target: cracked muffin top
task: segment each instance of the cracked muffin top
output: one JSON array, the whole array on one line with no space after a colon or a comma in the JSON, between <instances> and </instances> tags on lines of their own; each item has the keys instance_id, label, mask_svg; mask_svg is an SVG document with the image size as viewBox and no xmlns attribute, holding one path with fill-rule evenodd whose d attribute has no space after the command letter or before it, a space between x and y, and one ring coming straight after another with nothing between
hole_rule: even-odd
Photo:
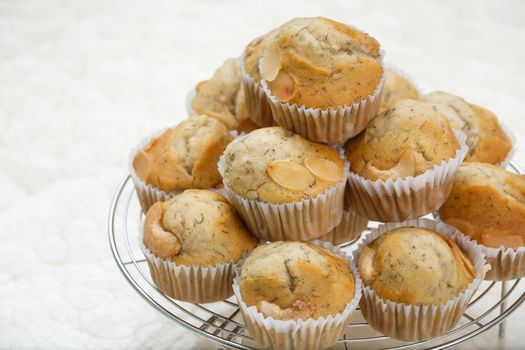
<instances>
[{"instance_id":1,"label":"cracked muffin top","mask_svg":"<svg viewBox=\"0 0 525 350\"><path fill-rule=\"evenodd\" d=\"M338 22L322 17L295 18L248 45L245 54L245 68L252 77L265 79L273 95L281 101L313 108L327 108L353 104L372 95L383 75L379 43L367 34Z\"/></svg>"},{"instance_id":2,"label":"cracked muffin top","mask_svg":"<svg viewBox=\"0 0 525 350\"><path fill-rule=\"evenodd\" d=\"M203 115L189 117L180 123L176 127L167 129L160 135L152 139L143 149L138 151L134 157L132 165L138 177L146 183L154 186L166 192L172 192L192 188L211 188L221 183L221 178L216 165L219 158L227 145L232 139L225 125L216 119Z\"/></svg>"},{"instance_id":3,"label":"cracked muffin top","mask_svg":"<svg viewBox=\"0 0 525 350\"><path fill-rule=\"evenodd\" d=\"M476 275L472 263L466 255L457 245L454 241L428 229L411 227L401 227L386 232L363 248L358 258L358 269L364 284L376 292L378 296L385 300L410 304L436 304L445 303L457 294L465 290Z\"/></svg>"},{"instance_id":4,"label":"cracked muffin top","mask_svg":"<svg viewBox=\"0 0 525 350\"><path fill-rule=\"evenodd\" d=\"M456 227L461 231L474 239L479 243L489 247L498 248L502 246L506 248L517 248L525 245L525 234L523 228L525 224L525 177L511 173L493 165L482 163L463 163L456 175L451 194L439 211L441 217L446 223Z\"/></svg>"},{"instance_id":5,"label":"cracked muffin top","mask_svg":"<svg viewBox=\"0 0 525 350\"><path fill-rule=\"evenodd\" d=\"M384 180L410 176L417 176L432 168L443 160L454 157L456 152L460 147L445 116L432 106L413 100L407 99L397 102L388 110L379 115L357 136L346 143L346 155L350 162L351 170L367 179L374 180L380 179Z\"/></svg>"},{"instance_id":6,"label":"cracked muffin top","mask_svg":"<svg viewBox=\"0 0 525 350\"><path fill-rule=\"evenodd\" d=\"M280 127L269 127L255 130L246 135L237 138L229 144L224 153L223 174L225 184L240 195L249 199L254 199L270 203L280 203L298 201L314 197L342 180L345 164L335 149L327 145L311 142Z\"/></svg>"},{"instance_id":7,"label":"cracked muffin top","mask_svg":"<svg viewBox=\"0 0 525 350\"><path fill-rule=\"evenodd\" d=\"M435 91L422 97L421 101L429 104L436 108L448 118L451 126L456 129L461 130L467 135L467 144L469 148L465 161L470 162L481 162L494 164L498 164L504 161L512 148L512 143L501 127L496 116L488 110L473 104L469 103L462 98L445 92Z\"/></svg>"},{"instance_id":8,"label":"cracked muffin top","mask_svg":"<svg viewBox=\"0 0 525 350\"><path fill-rule=\"evenodd\" d=\"M195 95L192 100L192 109L197 114L204 114L222 121L229 129L247 132L258 127L250 120L244 97L244 90L241 85L241 78L238 60L233 58L229 58L215 71L212 77L208 80L200 82L195 88Z\"/></svg>"},{"instance_id":9,"label":"cracked muffin top","mask_svg":"<svg viewBox=\"0 0 525 350\"><path fill-rule=\"evenodd\" d=\"M381 103L378 114L392 107L394 103L400 100L405 99L410 99L417 100L420 98L419 93L417 89L410 81L398 74L393 70L389 68L385 68L385 79Z\"/></svg>"},{"instance_id":10,"label":"cracked muffin top","mask_svg":"<svg viewBox=\"0 0 525 350\"><path fill-rule=\"evenodd\" d=\"M280 320L318 318L336 314L344 310L346 304L350 302L354 296L355 290L355 279L345 260L341 257L313 243L303 242L280 241L265 244L257 247L248 257L242 267L239 286L243 300L249 306L254 306L267 317L272 317Z\"/></svg>"},{"instance_id":11,"label":"cracked muffin top","mask_svg":"<svg viewBox=\"0 0 525 350\"><path fill-rule=\"evenodd\" d=\"M207 190L197 190L191 189L183 192L167 202L157 202L147 212L144 224L144 244L157 257L183 265L209 266L231 261L236 262L240 260L245 252L249 251L257 245L257 239L251 235L229 201L218 193Z\"/></svg>"}]
</instances>

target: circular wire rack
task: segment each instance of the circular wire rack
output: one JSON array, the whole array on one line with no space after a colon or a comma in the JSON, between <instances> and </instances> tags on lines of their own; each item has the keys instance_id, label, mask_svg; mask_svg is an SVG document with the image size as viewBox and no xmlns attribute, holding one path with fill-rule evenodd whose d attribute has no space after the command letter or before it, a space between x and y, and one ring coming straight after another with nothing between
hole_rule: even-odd
<instances>
[{"instance_id":1,"label":"circular wire rack","mask_svg":"<svg viewBox=\"0 0 525 350\"><path fill-rule=\"evenodd\" d=\"M149 274L147 263L138 245L138 225L142 222L143 215L130 177L126 175L119 185L112 201L108 221L108 229L110 245L117 264L128 281L142 297L160 312L196 334L208 338L223 347L237 349L260 349L246 329L234 297L219 302L203 304L194 304L172 299L165 295L156 287ZM470 302L462 318L455 328L440 337L420 342L405 342L392 339L376 331L367 324L358 308L344 334L332 349L446 349L462 343L486 331L499 324L499 339L505 339L505 325L503 321L525 301L524 283L518 280L503 282L484 281ZM512 161L507 170L524 175L523 170ZM353 241L340 245L346 251L354 250L358 242ZM374 222L370 222L367 231L378 225Z\"/></svg>"}]
</instances>

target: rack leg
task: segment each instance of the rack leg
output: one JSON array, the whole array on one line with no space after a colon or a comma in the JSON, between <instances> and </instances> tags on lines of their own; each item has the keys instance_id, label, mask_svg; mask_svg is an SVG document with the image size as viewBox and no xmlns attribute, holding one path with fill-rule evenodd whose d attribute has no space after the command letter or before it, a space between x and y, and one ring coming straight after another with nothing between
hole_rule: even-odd
<instances>
[{"instance_id":1,"label":"rack leg","mask_svg":"<svg viewBox=\"0 0 525 350\"><path fill-rule=\"evenodd\" d=\"M505 349L506 348L505 344L506 326L506 319L499 324L498 335L500 343L500 347L501 349ZM501 297L503 298L505 294L506 294L508 290L507 281L502 281L501 284ZM504 299L500 306L500 314L501 314L506 310L507 306L507 299Z\"/></svg>"}]
</instances>

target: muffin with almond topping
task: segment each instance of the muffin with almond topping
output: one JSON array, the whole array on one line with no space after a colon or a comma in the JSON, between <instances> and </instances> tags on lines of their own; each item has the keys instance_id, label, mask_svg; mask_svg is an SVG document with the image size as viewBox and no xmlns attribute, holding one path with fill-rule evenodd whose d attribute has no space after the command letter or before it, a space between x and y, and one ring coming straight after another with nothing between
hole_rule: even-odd
<instances>
[{"instance_id":1,"label":"muffin with almond topping","mask_svg":"<svg viewBox=\"0 0 525 350\"><path fill-rule=\"evenodd\" d=\"M165 201L175 194L187 189L194 188L206 189L215 187L221 184L221 177L216 166L218 160L226 146L232 139L226 126L216 119L203 115L189 117L174 127L165 129L159 134L151 138L133 152L130 164L130 172L144 213L157 201Z\"/></svg>"},{"instance_id":2,"label":"muffin with almond topping","mask_svg":"<svg viewBox=\"0 0 525 350\"><path fill-rule=\"evenodd\" d=\"M224 299L232 295L231 285L235 264L240 261L244 254L253 249L257 243L257 239L251 235L229 201L221 195L213 191L192 189L183 192L167 202L157 202L148 211L145 218L141 240L141 247L147 259L153 280L162 292L176 299L194 302L210 302Z\"/></svg>"},{"instance_id":3,"label":"muffin with almond topping","mask_svg":"<svg viewBox=\"0 0 525 350\"><path fill-rule=\"evenodd\" d=\"M254 234L261 238L269 240L306 240L318 237L332 229L340 222L343 209L343 195L347 169L347 165L338 150L330 146L311 142L280 127L270 127L255 130L246 135L237 138L226 148L219 164L219 168L226 189L233 203Z\"/></svg>"},{"instance_id":4,"label":"muffin with almond topping","mask_svg":"<svg viewBox=\"0 0 525 350\"><path fill-rule=\"evenodd\" d=\"M436 108L448 118L449 122L452 127L460 130L468 136L466 141L469 151L465 159L466 162L481 162L497 165L506 161L509 156L512 149L512 142L501 126L496 116L488 110L482 107L469 103L462 98L445 92L435 91L421 97L421 101L429 104Z\"/></svg>"},{"instance_id":5,"label":"muffin with almond topping","mask_svg":"<svg viewBox=\"0 0 525 350\"><path fill-rule=\"evenodd\" d=\"M258 342L267 347L283 349L311 349L324 348L336 342L343 332L352 312L358 304L361 282L351 260L347 255L328 243L278 241L260 245L247 257L234 280L234 291L239 303L242 315L250 332ZM287 324L294 325L293 327L283 327Z\"/></svg>"},{"instance_id":6,"label":"muffin with almond topping","mask_svg":"<svg viewBox=\"0 0 525 350\"><path fill-rule=\"evenodd\" d=\"M438 209L446 199L450 192L454 176L465 155L467 150L462 133L452 130L446 117L436 109L426 104L413 100L406 99L397 102L392 107L375 118L363 132L346 144L346 154L351 166L349 181L351 189L347 192L351 207L361 215L377 221L401 221L421 216Z\"/></svg>"},{"instance_id":7,"label":"muffin with almond topping","mask_svg":"<svg viewBox=\"0 0 525 350\"><path fill-rule=\"evenodd\" d=\"M380 45L374 38L363 32L341 23L322 17L297 18L285 23L265 36L261 44L259 70L262 85L269 101L274 120L280 125L310 140L320 142L343 142L360 132L377 113L380 104L384 73Z\"/></svg>"},{"instance_id":8,"label":"muffin with almond topping","mask_svg":"<svg viewBox=\"0 0 525 350\"><path fill-rule=\"evenodd\" d=\"M439 210L439 215L445 223L454 226L480 244L487 255L487 259L493 268L487 275L487 279L496 280L504 280L525 277L525 178L520 175L514 174L493 165L481 163L467 162L461 166L456 176L450 196Z\"/></svg>"}]
</instances>

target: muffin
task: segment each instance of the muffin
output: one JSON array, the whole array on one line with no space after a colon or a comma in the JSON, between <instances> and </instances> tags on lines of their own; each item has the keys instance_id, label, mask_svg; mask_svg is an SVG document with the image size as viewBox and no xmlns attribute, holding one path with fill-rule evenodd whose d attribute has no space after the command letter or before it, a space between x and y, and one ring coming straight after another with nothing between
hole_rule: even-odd
<instances>
[{"instance_id":1,"label":"muffin","mask_svg":"<svg viewBox=\"0 0 525 350\"><path fill-rule=\"evenodd\" d=\"M196 114L204 114L222 121L231 130L236 130L240 132L248 132L259 127L249 118L244 95L244 90L241 85L241 74L238 60L233 58L229 58L218 68L210 79L199 83L195 88L195 93L191 100L191 115Z\"/></svg>"},{"instance_id":2,"label":"muffin","mask_svg":"<svg viewBox=\"0 0 525 350\"><path fill-rule=\"evenodd\" d=\"M462 236L454 228L426 219L419 219L409 222L382 225L367 235L354 254L354 259L358 260L358 270L363 281L364 289L360 305L363 316L373 328L393 338L408 341L418 341L433 338L445 333L454 327L461 317L466 307L482 280L485 269L484 255L477 245Z\"/></svg>"},{"instance_id":3,"label":"muffin","mask_svg":"<svg viewBox=\"0 0 525 350\"><path fill-rule=\"evenodd\" d=\"M260 238L268 240L308 240L318 237L332 229L340 222L343 209L343 198L347 166L337 150L327 145L310 142L280 127L270 127L255 130L248 134L237 138L226 148L219 164L225 188L230 198L252 232Z\"/></svg>"},{"instance_id":4,"label":"muffin","mask_svg":"<svg viewBox=\"0 0 525 350\"><path fill-rule=\"evenodd\" d=\"M457 294L463 292L472 281L475 274L471 263L454 241L428 229L411 227L399 227L385 233L363 248L359 257L358 268L364 284L374 290L380 298L400 303L429 305L445 303Z\"/></svg>"},{"instance_id":5,"label":"muffin","mask_svg":"<svg viewBox=\"0 0 525 350\"><path fill-rule=\"evenodd\" d=\"M251 235L228 200L216 192L205 190L191 189L183 192L167 202L157 202L148 211L145 218L141 248L146 256L152 277L155 283L162 292L173 298L186 301L202 303L225 299L232 295L231 285L235 264L240 261L244 254L253 249L257 243L257 239Z\"/></svg>"},{"instance_id":6,"label":"muffin","mask_svg":"<svg viewBox=\"0 0 525 350\"><path fill-rule=\"evenodd\" d=\"M489 164L472 162L463 164L457 173L450 196L440 209L439 214L442 220L446 223L456 227L465 234L482 245L492 269L487 275L487 279L496 280L503 280L525 277L525 233L523 229L525 225L525 178Z\"/></svg>"},{"instance_id":7,"label":"muffin","mask_svg":"<svg viewBox=\"0 0 525 350\"><path fill-rule=\"evenodd\" d=\"M383 80L383 71L380 45L375 39L361 31L323 17L296 18L282 25L265 37L260 64L261 83L269 100L274 120L280 125L310 140L322 142L342 142L360 132L377 113L381 99Z\"/></svg>"},{"instance_id":8,"label":"muffin","mask_svg":"<svg viewBox=\"0 0 525 350\"><path fill-rule=\"evenodd\" d=\"M351 208L361 215L377 221L401 221L421 216L438 209L446 199L450 192L454 176L467 150L463 141L464 137L460 132L453 132L446 117L436 109L426 104L414 100L406 99L397 102L388 110L376 117L363 132L346 143L346 155L350 163L351 171L349 179L350 189L347 193Z\"/></svg>"},{"instance_id":9,"label":"muffin","mask_svg":"<svg viewBox=\"0 0 525 350\"><path fill-rule=\"evenodd\" d=\"M350 315L357 304L359 297L361 283L355 269L346 255L328 243L298 242L280 241L260 245L248 256L242 266L242 270L234 280L234 289L240 305L242 314L251 333L259 343L276 348L323 348L335 343L348 323ZM297 329L286 333L281 331L288 324ZM309 326L299 320L308 321ZM275 328L281 328L280 333Z\"/></svg>"},{"instance_id":10,"label":"muffin","mask_svg":"<svg viewBox=\"0 0 525 350\"><path fill-rule=\"evenodd\" d=\"M166 129L159 134L151 138L132 153L130 172L142 207L145 213L157 201L167 199L174 194L190 188L206 189L220 185L222 180L216 166L218 159L228 144L232 139L225 125L216 119L203 115L189 117L173 128Z\"/></svg>"},{"instance_id":11,"label":"muffin","mask_svg":"<svg viewBox=\"0 0 525 350\"><path fill-rule=\"evenodd\" d=\"M391 68L385 68L385 78L382 99L379 110L379 114L390 108L398 101L404 99L410 99L417 100L420 98L418 90L414 84Z\"/></svg>"},{"instance_id":12,"label":"muffin","mask_svg":"<svg viewBox=\"0 0 525 350\"><path fill-rule=\"evenodd\" d=\"M469 148L465 161L470 162L479 162L488 163L496 165L503 163L509 156L512 149L512 142L500 125L497 118L493 113L482 107L469 103L460 97L444 92L436 91L422 96L421 101L427 103L436 108L449 119L450 126L461 131L467 135L466 143Z\"/></svg>"}]
</instances>

